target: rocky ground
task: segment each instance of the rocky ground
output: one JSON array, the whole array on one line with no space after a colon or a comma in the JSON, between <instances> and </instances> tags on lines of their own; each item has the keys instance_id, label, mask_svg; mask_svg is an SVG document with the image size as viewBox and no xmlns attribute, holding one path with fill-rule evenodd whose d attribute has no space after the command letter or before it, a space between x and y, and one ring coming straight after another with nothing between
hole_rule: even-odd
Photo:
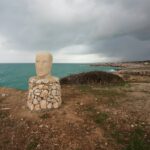
<instances>
[{"instance_id":1,"label":"rocky ground","mask_svg":"<svg viewBox=\"0 0 150 150\"><path fill-rule=\"evenodd\" d=\"M0 150L149 150L150 148L150 77L137 75L132 75L133 81L128 77L127 83L123 85L108 86L92 85L62 85L62 100L63 102L60 108L51 110L47 112L35 113L29 111L26 106L28 91L24 91L6 88L0 88Z\"/></svg>"}]
</instances>

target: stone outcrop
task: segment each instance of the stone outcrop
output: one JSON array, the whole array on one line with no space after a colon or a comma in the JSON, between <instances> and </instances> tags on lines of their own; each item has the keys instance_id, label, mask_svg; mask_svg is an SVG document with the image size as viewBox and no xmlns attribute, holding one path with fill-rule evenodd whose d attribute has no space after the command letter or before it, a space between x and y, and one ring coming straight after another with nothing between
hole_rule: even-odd
<instances>
[{"instance_id":1,"label":"stone outcrop","mask_svg":"<svg viewBox=\"0 0 150 150\"><path fill-rule=\"evenodd\" d=\"M117 72L120 74L124 74L131 75L144 76L150 76L150 71L146 70L134 70L132 71L128 70L130 71L126 70L122 70Z\"/></svg>"}]
</instances>

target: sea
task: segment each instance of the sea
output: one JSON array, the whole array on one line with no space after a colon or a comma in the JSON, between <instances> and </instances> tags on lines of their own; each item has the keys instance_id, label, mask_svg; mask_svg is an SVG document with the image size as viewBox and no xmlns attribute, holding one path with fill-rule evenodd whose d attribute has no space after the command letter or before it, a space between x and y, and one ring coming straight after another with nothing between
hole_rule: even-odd
<instances>
[{"instance_id":1,"label":"sea","mask_svg":"<svg viewBox=\"0 0 150 150\"><path fill-rule=\"evenodd\" d=\"M35 68L35 64L33 63L10 63L5 64L1 63L0 66L0 87L6 87L18 89L25 90L29 89L28 88L28 80L31 76L35 76L36 75ZM69 75L83 72L96 71L101 71L112 72L116 70L117 68L118 67L100 66L92 66L89 64L74 64L54 63L52 67L52 75L61 78Z\"/></svg>"}]
</instances>

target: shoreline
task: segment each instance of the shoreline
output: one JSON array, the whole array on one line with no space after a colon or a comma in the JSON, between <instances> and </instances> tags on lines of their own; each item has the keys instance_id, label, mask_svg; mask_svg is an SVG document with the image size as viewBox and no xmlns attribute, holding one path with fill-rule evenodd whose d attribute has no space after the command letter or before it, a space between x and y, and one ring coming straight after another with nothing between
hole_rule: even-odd
<instances>
[{"instance_id":1,"label":"shoreline","mask_svg":"<svg viewBox=\"0 0 150 150\"><path fill-rule=\"evenodd\" d=\"M142 82L140 81L145 82L150 82L149 80L150 74L150 60L146 60L148 61L141 61L125 62L108 63L104 63L88 64L92 67L93 66L99 67L99 66L116 67L113 71L109 71L109 73L111 73L117 75L121 77L126 81L132 82L133 81ZM23 89L17 88L6 86L0 86L0 88L5 88L25 91L29 89ZM70 74L72 75L76 74L75 72L74 74Z\"/></svg>"},{"instance_id":2,"label":"shoreline","mask_svg":"<svg viewBox=\"0 0 150 150\"><path fill-rule=\"evenodd\" d=\"M116 74L122 77L123 79L131 81L130 78L136 78L135 81L138 80L136 81L140 80L140 78L149 78L150 76L150 60L146 60L148 61L140 61L124 62L108 63L91 64L89 65L93 66L107 66L116 67L120 67L119 69L113 72L112 73ZM146 79L147 82L148 79Z\"/></svg>"}]
</instances>

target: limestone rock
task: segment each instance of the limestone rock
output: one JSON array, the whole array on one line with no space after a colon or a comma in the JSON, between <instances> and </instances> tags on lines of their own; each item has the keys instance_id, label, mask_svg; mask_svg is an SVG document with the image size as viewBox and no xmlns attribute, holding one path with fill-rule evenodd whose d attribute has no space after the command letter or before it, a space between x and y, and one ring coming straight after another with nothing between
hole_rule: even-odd
<instances>
[{"instance_id":1,"label":"limestone rock","mask_svg":"<svg viewBox=\"0 0 150 150\"><path fill-rule=\"evenodd\" d=\"M59 106L59 105L56 101L54 104L53 102L53 107L56 108L60 107Z\"/></svg>"},{"instance_id":2,"label":"limestone rock","mask_svg":"<svg viewBox=\"0 0 150 150\"><path fill-rule=\"evenodd\" d=\"M36 105L35 106L35 110L38 111L40 110L40 105L38 104Z\"/></svg>"},{"instance_id":3,"label":"limestone rock","mask_svg":"<svg viewBox=\"0 0 150 150\"><path fill-rule=\"evenodd\" d=\"M47 108L50 109L52 108L52 103L48 103Z\"/></svg>"},{"instance_id":4,"label":"limestone rock","mask_svg":"<svg viewBox=\"0 0 150 150\"><path fill-rule=\"evenodd\" d=\"M51 68L52 56L48 53L41 53L36 55L36 62L35 67L36 65L36 70L37 76L31 77L29 80L29 89L27 103L28 108L33 111L39 111L45 109L58 108L61 104L61 88L59 80L57 77L54 77L50 75ZM42 66L42 70L40 69L41 67L39 66Z\"/></svg>"},{"instance_id":5,"label":"limestone rock","mask_svg":"<svg viewBox=\"0 0 150 150\"><path fill-rule=\"evenodd\" d=\"M55 90L56 90L56 85L52 85L52 89Z\"/></svg>"},{"instance_id":6,"label":"limestone rock","mask_svg":"<svg viewBox=\"0 0 150 150\"><path fill-rule=\"evenodd\" d=\"M49 91L46 90L42 91L41 96L42 97L46 98L48 94L48 92Z\"/></svg>"},{"instance_id":7,"label":"limestone rock","mask_svg":"<svg viewBox=\"0 0 150 150\"><path fill-rule=\"evenodd\" d=\"M41 109L46 109L47 108L47 104L46 100L41 100L40 103Z\"/></svg>"},{"instance_id":8,"label":"limestone rock","mask_svg":"<svg viewBox=\"0 0 150 150\"><path fill-rule=\"evenodd\" d=\"M34 106L31 102L27 101L27 105L30 110L32 111L34 108Z\"/></svg>"},{"instance_id":9,"label":"limestone rock","mask_svg":"<svg viewBox=\"0 0 150 150\"><path fill-rule=\"evenodd\" d=\"M52 90L52 95L56 95L56 90Z\"/></svg>"},{"instance_id":10,"label":"limestone rock","mask_svg":"<svg viewBox=\"0 0 150 150\"><path fill-rule=\"evenodd\" d=\"M40 90L43 89L44 85L42 84L41 83L38 87Z\"/></svg>"},{"instance_id":11,"label":"limestone rock","mask_svg":"<svg viewBox=\"0 0 150 150\"><path fill-rule=\"evenodd\" d=\"M33 104L38 104L38 100L37 99L33 99Z\"/></svg>"}]
</instances>

